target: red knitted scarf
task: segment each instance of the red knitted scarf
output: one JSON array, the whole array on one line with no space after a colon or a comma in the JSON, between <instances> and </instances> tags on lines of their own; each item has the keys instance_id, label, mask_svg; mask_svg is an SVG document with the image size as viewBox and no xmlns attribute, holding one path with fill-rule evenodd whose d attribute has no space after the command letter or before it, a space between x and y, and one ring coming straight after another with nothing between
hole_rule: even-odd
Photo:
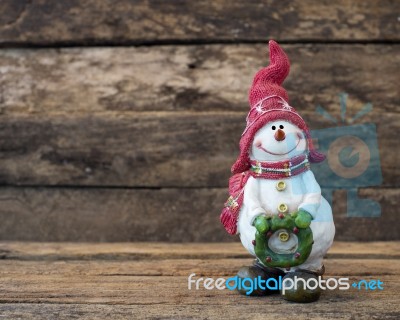
<instances>
[{"instance_id":1,"label":"red knitted scarf","mask_svg":"<svg viewBox=\"0 0 400 320\"><path fill-rule=\"evenodd\" d=\"M251 168L244 172L233 175L229 181L229 193L230 195L228 199L225 203L220 218L221 222L229 234L236 234L237 230L237 221L240 209L243 203L244 193L244 188L250 176L255 178L274 179L282 179L297 175L309 170L310 166L308 159L306 155L300 155L287 160L275 162L263 162L251 160Z\"/></svg>"}]
</instances>

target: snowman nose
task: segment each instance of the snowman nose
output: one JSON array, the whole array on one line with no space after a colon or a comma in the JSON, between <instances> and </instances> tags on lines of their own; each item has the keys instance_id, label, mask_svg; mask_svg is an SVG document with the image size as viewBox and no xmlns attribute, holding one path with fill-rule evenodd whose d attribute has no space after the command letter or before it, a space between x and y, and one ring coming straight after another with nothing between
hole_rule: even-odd
<instances>
[{"instance_id":1,"label":"snowman nose","mask_svg":"<svg viewBox=\"0 0 400 320\"><path fill-rule=\"evenodd\" d=\"M281 141L285 139L285 132L283 130L279 129L275 132L275 135L274 136L277 141Z\"/></svg>"}]
</instances>

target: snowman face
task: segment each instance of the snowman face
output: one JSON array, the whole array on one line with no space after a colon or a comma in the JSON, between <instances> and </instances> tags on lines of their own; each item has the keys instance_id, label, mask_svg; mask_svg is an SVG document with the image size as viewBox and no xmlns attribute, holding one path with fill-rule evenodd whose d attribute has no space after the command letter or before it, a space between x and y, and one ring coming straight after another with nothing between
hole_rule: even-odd
<instances>
[{"instance_id":1,"label":"snowman face","mask_svg":"<svg viewBox=\"0 0 400 320\"><path fill-rule=\"evenodd\" d=\"M288 159L306 152L307 148L307 141L303 132L295 125L286 121L275 121L267 124L258 131L255 136L250 151L250 157L252 160L265 161L276 161Z\"/></svg>"}]
</instances>

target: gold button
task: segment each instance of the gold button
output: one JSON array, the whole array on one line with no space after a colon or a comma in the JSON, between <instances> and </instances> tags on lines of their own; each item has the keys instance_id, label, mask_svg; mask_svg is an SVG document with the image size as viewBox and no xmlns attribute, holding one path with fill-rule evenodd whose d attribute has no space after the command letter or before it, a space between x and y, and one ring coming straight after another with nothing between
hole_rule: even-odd
<instances>
[{"instance_id":1,"label":"gold button","mask_svg":"<svg viewBox=\"0 0 400 320\"><path fill-rule=\"evenodd\" d=\"M286 183L283 181L278 181L276 185L276 189L279 191L282 191L286 189Z\"/></svg>"},{"instance_id":2,"label":"gold button","mask_svg":"<svg viewBox=\"0 0 400 320\"><path fill-rule=\"evenodd\" d=\"M283 231L279 233L278 238L279 236L280 241L285 242L289 240L289 233L285 231Z\"/></svg>"},{"instance_id":3,"label":"gold button","mask_svg":"<svg viewBox=\"0 0 400 320\"><path fill-rule=\"evenodd\" d=\"M281 213L283 213L287 212L288 208L286 204L282 203L278 205L278 211Z\"/></svg>"}]
</instances>

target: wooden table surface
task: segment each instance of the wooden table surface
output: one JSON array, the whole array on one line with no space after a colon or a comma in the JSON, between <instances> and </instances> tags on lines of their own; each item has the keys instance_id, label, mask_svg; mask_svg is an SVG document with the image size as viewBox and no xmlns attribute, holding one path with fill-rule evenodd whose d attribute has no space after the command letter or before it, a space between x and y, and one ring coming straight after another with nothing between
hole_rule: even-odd
<instances>
[{"instance_id":1,"label":"wooden table surface","mask_svg":"<svg viewBox=\"0 0 400 320\"><path fill-rule=\"evenodd\" d=\"M271 318L322 319L358 319L362 318L387 319L400 319L399 281L400 265L398 249L400 242L372 242L368 243L336 242L325 259L326 277L349 277L350 283L363 279L379 279L384 282L384 290L367 291L351 288L346 291L325 291L318 303L304 304L288 303L279 296L265 297L246 297L228 290L188 290L188 275L195 273L196 277L227 278L234 275L239 267L250 263L251 259L239 243L190 243L186 244L168 243L60 243L0 242L0 249L0 316L5 319L146 319L267 319Z\"/></svg>"}]
</instances>

